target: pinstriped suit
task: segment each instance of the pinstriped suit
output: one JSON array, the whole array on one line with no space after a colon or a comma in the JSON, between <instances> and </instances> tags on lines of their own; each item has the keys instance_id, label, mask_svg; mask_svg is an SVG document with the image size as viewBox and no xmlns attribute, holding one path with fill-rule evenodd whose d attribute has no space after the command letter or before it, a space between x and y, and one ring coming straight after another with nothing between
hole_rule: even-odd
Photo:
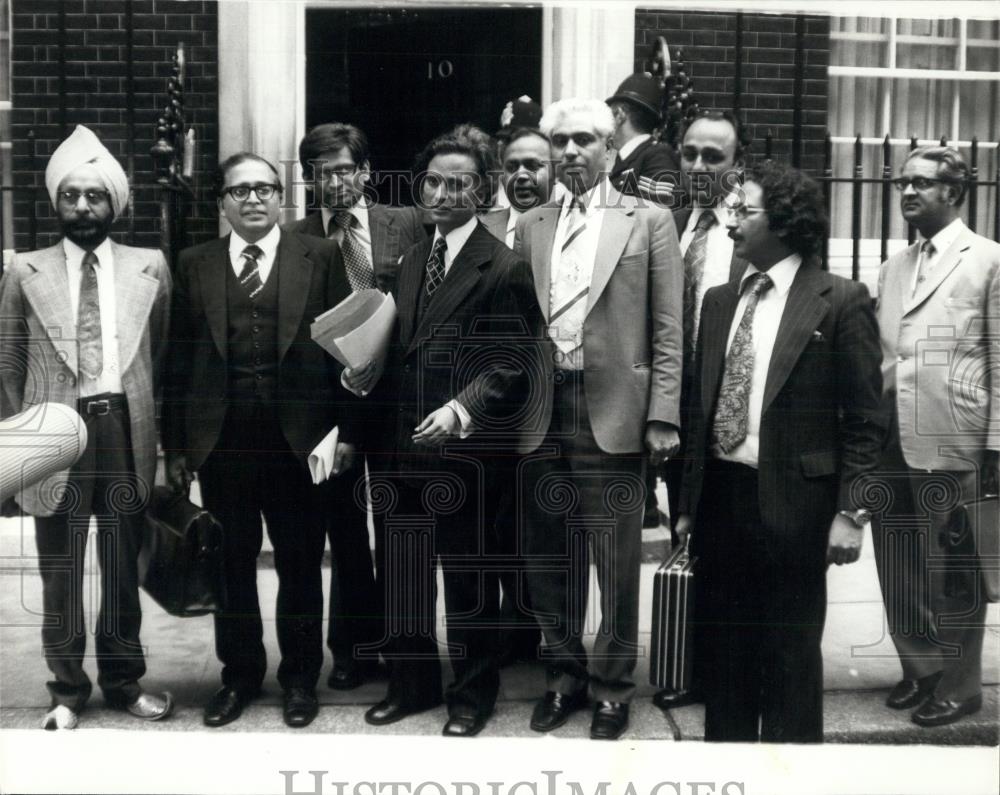
<instances>
[{"instance_id":1,"label":"pinstriped suit","mask_svg":"<svg viewBox=\"0 0 1000 795\"><path fill-rule=\"evenodd\" d=\"M828 274L812 263L800 266L789 291L772 352L764 390L759 437L758 467L754 478L737 478L710 454L710 435L728 347L728 338L740 298L738 280L710 289L704 299L697 351L680 512L695 518L692 542L701 560L697 601L705 600L704 649L717 671L706 692L706 739L732 741L820 742L822 738L822 659L820 649L826 606L825 579L828 532L837 510L861 507L855 483L875 468L884 429L878 407L881 384L878 332L866 286ZM751 473L749 466L729 465Z\"/></svg>"},{"instance_id":2,"label":"pinstriped suit","mask_svg":"<svg viewBox=\"0 0 1000 795\"><path fill-rule=\"evenodd\" d=\"M87 633L84 622L83 571L87 529L92 513L97 519L102 595L94 642L100 685L108 702L129 703L141 693L138 681L146 671L139 636L141 619L137 559L145 507L152 489L156 465L155 396L159 383L159 365L167 337L171 277L162 252L112 244L118 353L125 408L85 416L89 439L82 457L74 466L22 491L17 498L25 512L34 515L39 568L43 584L42 647L54 679L47 684L53 702L80 711L91 693L91 682L83 667ZM0 283L0 415L5 417L35 404L52 401L77 409L81 390L77 338L63 241L53 247L19 255Z\"/></svg>"}]
</instances>

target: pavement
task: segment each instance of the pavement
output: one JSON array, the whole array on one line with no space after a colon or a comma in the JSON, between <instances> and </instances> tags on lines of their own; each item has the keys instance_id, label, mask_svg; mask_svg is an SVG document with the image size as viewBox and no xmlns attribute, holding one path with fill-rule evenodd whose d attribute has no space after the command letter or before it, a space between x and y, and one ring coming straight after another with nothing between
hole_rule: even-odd
<instances>
[{"instance_id":1,"label":"pavement","mask_svg":"<svg viewBox=\"0 0 1000 795\"><path fill-rule=\"evenodd\" d=\"M866 744L997 745L1000 680L1000 605L990 605L984 656L984 706L980 712L946 728L924 729L910 723L909 713L886 709L884 697L900 676L900 667L887 631L869 535L860 561L847 567L831 567L828 575L829 607L823 644L825 692L825 736L828 743ZM0 729L33 729L39 726L48 704L45 666L40 647L41 583L36 568L33 524L30 518L0 519ZM166 614L143 593L143 630L148 672L142 683L147 690L171 690L178 706L172 719L156 724L139 723L125 714L104 709L98 688L81 718L81 728L169 732L202 730L201 707L219 683L211 617L177 618ZM328 655L319 690L321 714L305 732L324 734L438 736L447 717L443 707L377 729L364 723L363 711L384 696L385 682L376 680L348 693L329 690L324 684L331 663ZM281 719L281 692L273 673L279 655L274 630L274 609L277 584L268 548L260 558L258 580L270 667L263 696L223 732L288 732ZM703 708L695 705L664 712L650 702L655 688L648 683L648 654L641 654L636 675L639 688L626 738L638 740L686 741L703 739ZM544 690L544 673L539 664L520 664L503 670L498 706L482 737L539 737L527 727L534 701ZM649 650L653 574L669 548L668 533L663 527L644 531L644 559L641 572L641 646ZM87 615L92 627L99 591L93 537L88 545ZM590 713L581 711L554 733L557 738L587 738ZM595 607L586 625L590 639L600 620ZM86 668L96 682L94 659L86 660Z\"/></svg>"}]
</instances>

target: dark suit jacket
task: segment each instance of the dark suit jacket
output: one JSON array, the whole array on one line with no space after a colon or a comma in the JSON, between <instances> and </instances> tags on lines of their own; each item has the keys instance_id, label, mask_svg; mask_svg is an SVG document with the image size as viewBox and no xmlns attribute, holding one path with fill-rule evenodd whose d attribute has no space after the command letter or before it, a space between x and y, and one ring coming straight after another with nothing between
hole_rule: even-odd
<instances>
[{"instance_id":1,"label":"dark suit jacket","mask_svg":"<svg viewBox=\"0 0 1000 795\"><path fill-rule=\"evenodd\" d=\"M163 443L165 451L186 453L191 470L197 469L216 446L230 404L228 396L226 271L229 267L229 236L183 250L179 255L172 301L171 332L164 406ZM291 450L303 461L323 437L338 423L342 405L350 402L339 382L340 369L335 360L311 339L309 326L316 317L351 294L338 246L328 241L283 230L277 252L278 282L278 382L275 400L281 428Z\"/></svg>"},{"instance_id":2,"label":"dark suit jacket","mask_svg":"<svg viewBox=\"0 0 1000 795\"><path fill-rule=\"evenodd\" d=\"M857 479L876 468L884 432L884 421L879 411L881 387L879 335L868 292L864 284L833 276L812 263L801 266L793 281L781 319L767 377L761 421L758 476L761 517L770 537L812 556L826 545L829 527L837 510L863 507L854 488ZM739 301L738 280L708 290L703 304L692 404L692 423L687 438L685 471L679 512L697 517L705 463L709 453L711 426L723 373L729 331Z\"/></svg>"},{"instance_id":3,"label":"dark suit jacket","mask_svg":"<svg viewBox=\"0 0 1000 795\"><path fill-rule=\"evenodd\" d=\"M384 292L390 292L395 286L400 257L413 245L426 239L427 235L416 208L394 208L379 204L371 204L368 209L374 272L378 288ZM326 231L323 227L322 213L317 211L308 215L304 218L286 225L285 230L322 238L326 238Z\"/></svg>"},{"instance_id":4,"label":"dark suit jacket","mask_svg":"<svg viewBox=\"0 0 1000 795\"><path fill-rule=\"evenodd\" d=\"M374 448L395 459L395 467L404 470L438 469L443 464L438 451L411 443L412 431L426 415L456 398L470 414L476 430L466 442L453 439L448 448L482 448L484 442L515 438L517 417L524 402L529 367L514 349L523 344L530 350L541 323L528 264L497 240L480 224L469 238L419 321L416 314L432 240L427 239L404 255L394 296L399 313L383 376L368 400L368 436Z\"/></svg>"},{"instance_id":5,"label":"dark suit jacket","mask_svg":"<svg viewBox=\"0 0 1000 795\"><path fill-rule=\"evenodd\" d=\"M679 163L673 149L665 143L654 143L651 138L638 146L628 157L614 167L610 173L609 180L614 187L625 195L637 195L637 182L640 177L648 177L661 181L669 181L675 184L679 181Z\"/></svg>"}]
</instances>

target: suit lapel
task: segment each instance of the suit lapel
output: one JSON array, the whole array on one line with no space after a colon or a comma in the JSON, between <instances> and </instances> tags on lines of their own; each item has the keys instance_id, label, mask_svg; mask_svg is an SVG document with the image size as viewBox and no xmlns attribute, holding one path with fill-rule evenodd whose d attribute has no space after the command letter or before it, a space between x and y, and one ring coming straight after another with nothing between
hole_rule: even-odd
<instances>
[{"instance_id":1,"label":"suit lapel","mask_svg":"<svg viewBox=\"0 0 1000 795\"><path fill-rule=\"evenodd\" d=\"M202 302L208 326L218 351L224 361L227 357L227 333L228 315L226 293L227 270L232 267L229 260L229 250L230 234L213 242L203 255L200 265L196 270L201 287Z\"/></svg>"},{"instance_id":2,"label":"suit lapel","mask_svg":"<svg viewBox=\"0 0 1000 795\"><path fill-rule=\"evenodd\" d=\"M116 322L118 338L120 372L125 374L131 364L139 347L159 285L158 279L146 273L144 263L127 249L112 243L116 305Z\"/></svg>"},{"instance_id":3,"label":"suit lapel","mask_svg":"<svg viewBox=\"0 0 1000 795\"><path fill-rule=\"evenodd\" d=\"M432 246L433 238L428 238L416 246L404 259L398 277L396 301L400 327L400 341L404 349L408 349L415 330L415 324L423 273Z\"/></svg>"},{"instance_id":4,"label":"suit lapel","mask_svg":"<svg viewBox=\"0 0 1000 795\"><path fill-rule=\"evenodd\" d=\"M424 312L407 349L408 355L421 340L429 336L434 326L445 322L460 305L481 277L480 266L490 262L494 238L478 222L476 228L451 265L447 273Z\"/></svg>"},{"instance_id":5,"label":"suit lapel","mask_svg":"<svg viewBox=\"0 0 1000 795\"><path fill-rule=\"evenodd\" d=\"M78 370L78 353L76 341L76 331L73 315L64 249L61 242L54 246L37 252L29 262L36 272L23 281L24 294L33 308L56 350L58 355L75 374Z\"/></svg>"},{"instance_id":6,"label":"suit lapel","mask_svg":"<svg viewBox=\"0 0 1000 795\"><path fill-rule=\"evenodd\" d=\"M789 292L776 337L765 384L762 408L762 415L783 386L799 357L812 337L812 333L829 309L829 302L820 295L828 289L821 283L822 271L803 263L796 274Z\"/></svg>"},{"instance_id":7,"label":"suit lapel","mask_svg":"<svg viewBox=\"0 0 1000 795\"><path fill-rule=\"evenodd\" d=\"M531 239L531 263L537 299L546 322L548 322L550 311L551 258L560 208L557 203L544 206L530 231Z\"/></svg>"},{"instance_id":8,"label":"suit lapel","mask_svg":"<svg viewBox=\"0 0 1000 795\"><path fill-rule=\"evenodd\" d=\"M394 217L383 206L373 203L368 208L368 215L371 239L373 266L376 277L380 276L386 264L393 263L398 246L394 245L394 241L399 237L399 231L394 225Z\"/></svg>"},{"instance_id":9,"label":"suit lapel","mask_svg":"<svg viewBox=\"0 0 1000 795\"><path fill-rule=\"evenodd\" d=\"M968 233L964 229L942 255L939 261L922 283L918 284L916 292L904 302L903 315L907 314L915 309L930 297L946 278L960 263L965 253L971 245ZM906 271L912 280L913 272L917 262L916 252L912 259L912 265ZM908 290L912 281L906 281L903 288ZM915 250L919 250L915 244Z\"/></svg>"},{"instance_id":10,"label":"suit lapel","mask_svg":"<svg viewBox=\"0 0 1000 795\"><path fill-rule=\"evenodd\" d=\"M706 297L706 302L711 300L713 304L712 312L713 322L708 322L707 312L703 316L703 321L700 333L703 348L701 377L702 381L702 409L705 417L710 417L723 371L729 332L739 300L738 282L731 282Z\"/></svg>"},{"instance_id":11,"label":"suit lapel","mask_svg":"<svg viewBox=\"0 0 1000 795\"><path fill-rule=\"evenodd\" d=\"M590 312L602 293L619 261L631 234L635 223L633 206L621 207L621 195L611 189L608 195L607 203L601 227L588 296L586 314Z\"/></svg>"},{"instance_id":12,"label":"suit lapel","mask_svg":"<svg viewBox=\"0 0 1000 795\"><path fill-rule=\"evenodd\" d=\"M734 253L731 259L730 266L729 281L740 280L750 263L746 260L739 257Z\"/></svg>"},{"instance_id":13,"label":"suit lapel","mask_svg":"<svg viewBox=\"0 0 1000 795\"><path fill-rule=\"evenodd\" d=\"M289 233L282 233L277 250L275 266L279 268L278 297L278 362L282 361L298 331L308 299L314 264L308 256L308 250L297 237Z\"/></svg>"},{"instance_id":14,"label":"suit lapel","mask_svg":"<svg viewBox=\"0 0 1000 795\"><path fill-rule=\"evenodd\" d=\"M509 220L510 212L510 208L504 208L485 213L480 217L480 221L490 234L502 243L506 243L507 225Z\"/></svg>"}]
</instances>

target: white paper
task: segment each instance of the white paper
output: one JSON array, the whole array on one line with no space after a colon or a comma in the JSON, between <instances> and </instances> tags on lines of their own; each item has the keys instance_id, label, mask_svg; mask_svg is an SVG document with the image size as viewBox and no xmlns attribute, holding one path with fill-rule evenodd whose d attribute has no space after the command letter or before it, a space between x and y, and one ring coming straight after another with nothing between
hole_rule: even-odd
<instances>
[{"instance_id":1,"label":"white paper","mask_svg":"<svg viewBox=\"0 0 1000 795\"><path fill-rule=\"evenodd\" d=\"M354 293L336 306L316 318L310 329L312 338L340 362L349 368L357 368L371 360L376 363L376 382L381 375L389 342L395 326L396 307L392 294L385 294L376 289L368 289Z\"/></svg>"},{"instance_id":2,"label":"white paper","mask_svg":"<svg viewBox=\"0 0 1000 795\"><path fill-rule=\"evenodd\" d=\"M335 455L339 433L339 427L334 427L309 455L307 461L314 486L324 482L333 474Z\"/></svg>"}]
</instances>

